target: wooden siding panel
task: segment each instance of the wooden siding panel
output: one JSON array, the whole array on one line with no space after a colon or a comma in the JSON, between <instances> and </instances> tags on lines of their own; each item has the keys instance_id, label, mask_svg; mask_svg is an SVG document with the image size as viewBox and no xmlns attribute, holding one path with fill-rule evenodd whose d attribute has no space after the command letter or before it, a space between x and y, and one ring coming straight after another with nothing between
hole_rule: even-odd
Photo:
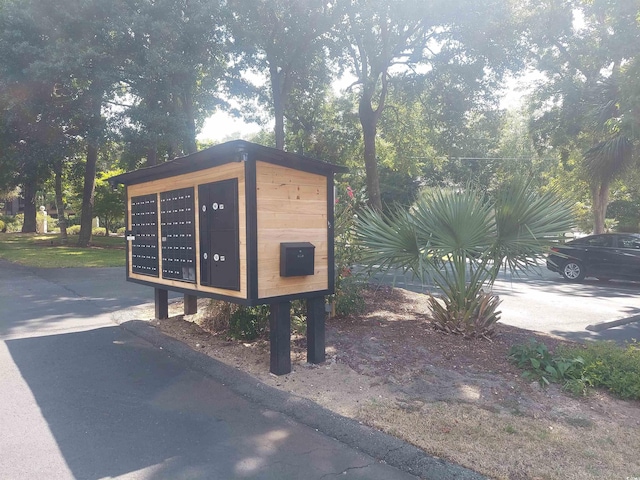
<instances>
[{"instance_id":1,"label":"wooden siding panel","mask_svg":"<svg viewBox=\"0 0 640 480\"><path fill-rule=\"evenodd\" d=\"M257 192L258 250L258 298L267 298L285 295L324 290L328 288L327 207L327 177L259 161L256 162ZM314 265L314 275L295 277L280 277L280 242L310 242L315 246Z\"/></svg>"}]
</instances>

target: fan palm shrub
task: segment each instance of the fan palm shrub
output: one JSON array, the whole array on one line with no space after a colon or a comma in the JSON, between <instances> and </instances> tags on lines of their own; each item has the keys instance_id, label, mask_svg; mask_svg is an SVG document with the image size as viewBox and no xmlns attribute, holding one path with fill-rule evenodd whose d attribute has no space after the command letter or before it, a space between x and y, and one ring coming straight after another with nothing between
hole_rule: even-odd
<instances>
[{"instance_id":1,"label":"fan palm shrub","mask_svg":"<svg viewBox=\"0 0 640 480\"><path fill-rule=\"evenodd\" d=\"M499 319L499 298L489 292L502 267L514 272L521 272L533 266L573 225L571 205L552 192L537 194L529 181L515 180L505 185L492 197L476 188L469 187L463 191L437 190L422 195L413 207L406 210L399 209L387 216L369 209L361 215L356 230L367 263L411 271L423 281L430 279L443 292L439 297L429 294L434 326L442 331L477 337L488 337L493 335L495 324Z\"/></svg>"}]
</instances>

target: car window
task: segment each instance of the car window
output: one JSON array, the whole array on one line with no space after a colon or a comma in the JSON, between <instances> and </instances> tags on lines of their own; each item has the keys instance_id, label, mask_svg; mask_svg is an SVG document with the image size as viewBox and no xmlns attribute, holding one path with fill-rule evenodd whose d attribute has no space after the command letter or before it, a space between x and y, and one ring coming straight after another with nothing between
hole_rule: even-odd
<instances>
[{"instance_id":1,"label":"car window","mask_svg":"<svg viewBox=\"0 0 640 480\"><path fill-rule=\"evenodd\" d=\"M593 247L612 247L612 239L610 236L606 236L602 235L603 236L598 236L588 237L583 239L585 245Z\"/></svg>"},{"instance_id":2,"label":"car window","mask_svg":"<svg viewBox=\"0 0 640 480\"><path fill-rule=\"evenodd\" d=\"M618 236L618 246L621 248L636 249L640 249L640 238L634 236L628 235L630 236Z\"/></svg>"}]
</instances>

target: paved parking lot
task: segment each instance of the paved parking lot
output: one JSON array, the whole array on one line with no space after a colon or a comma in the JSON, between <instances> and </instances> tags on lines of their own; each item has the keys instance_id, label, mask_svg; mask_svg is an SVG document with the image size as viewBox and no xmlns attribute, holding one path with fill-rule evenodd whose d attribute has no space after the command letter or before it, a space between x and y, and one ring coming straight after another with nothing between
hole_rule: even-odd
<instances>
[{"instance_id":1,"label":"paved parking lot","mask_svg":"<svg viewBox=\"0 0 640 480\"><path fill-rule=\"evenodd\" d=\"M509 325L557 335L571 340L614 340L620 343L634 339L640 340L640 283L611 281L603 282L593 279L587 279L581 283L571 283L542 266L524 275L516 276L502 273L492 290L502 298L502 322ZM430 284L421 282L410 274L403 274L400 270L375 275L372 281L387 284L417 292L429 292L438 293L438 289Z\"/></svg>"}]
</instances>

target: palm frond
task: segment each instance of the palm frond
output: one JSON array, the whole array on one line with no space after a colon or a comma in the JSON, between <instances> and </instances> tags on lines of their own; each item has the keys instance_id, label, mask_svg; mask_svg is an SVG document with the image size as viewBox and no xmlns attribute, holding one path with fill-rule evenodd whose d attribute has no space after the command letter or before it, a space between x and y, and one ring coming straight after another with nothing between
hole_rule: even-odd
<instances>
[{"instance_id":1,"label":"palm frond","mask_svg":"<svg viewBox=\"0 0 640 480\"><path fill-rule=\"evenodd\" d=\"M633 144L626 136L620 135L616 135L608 139L602 141L587 151L584 155L584 164L591 177L601 181L607 182L617 177L627 169L631 165L632 161Z\"/></svg>"},{"instance_id":2,"label":"palm frond","mask_svg":"<svg viewBox=\"0 0 640 480\"><path fill-rule=\"evenodd\" d=\"M474 189L469 189L461 193L450 191L437 191L425 196L415 205L414 220L418 239L425 243L428 238L429 249L434 256L441 257L451 254L455 255L476 256L481 254L491 242L491 238L495 233L495 225L490 204L482 193Z\"/></svg>"},{"instance_id":3,"label":"palm frond","mask_svg":"<svg viewBox=\"0 0 640 480\"><path fill-rule=\"evenodd\" d=\"M548 252L549 247L558 241L574 224L570 202L563 200L554 190L539 194L531 188L531 182L527 180L516 180L504 187L498 195L495 206L498 229L498 233L492 254L494 258L494 267L503 265L513 271L525 269L535 264L542 255Z\"/></svg>"},{"instance_id":4,"label":"palm frond","mask_svg":"<svg viewBox=\"0 0 640 480\"><path fill-rule=\"evenodd\" d=\"M367 209L360 214L356 229L356 237L363 250L363 259L370 265L379 265L383 267L393 266L411 270L418 275L420 274L420 266L422 254L422 250L417 240L411 216L406 211L398 210L390 216L381 214L371 209Z\"/></svg>"}]
</instances>

